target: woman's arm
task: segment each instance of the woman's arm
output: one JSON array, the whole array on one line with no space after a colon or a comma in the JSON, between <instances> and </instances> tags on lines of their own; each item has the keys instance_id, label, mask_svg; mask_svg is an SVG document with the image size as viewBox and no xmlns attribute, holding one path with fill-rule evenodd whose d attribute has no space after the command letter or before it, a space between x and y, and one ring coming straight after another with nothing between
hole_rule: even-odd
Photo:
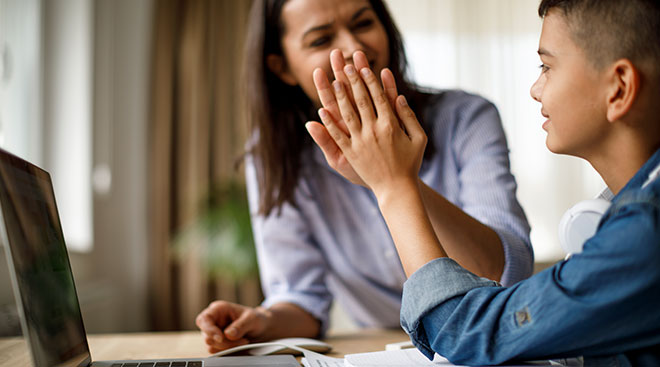
<instances>
[{"instance_id":1,"label":"woman's arm","mask_svg":"<svg viewBox=\"0 0 660 367\"><path fill-rule=\"evenodd\" d=\"M466 213L428 186L419 179L422 199L434 230L438 238L449 256L465 268L481 276L495 280L500 281L505 263L503 247L499 237L496 232Z\"/></svg>"}]
</instances>

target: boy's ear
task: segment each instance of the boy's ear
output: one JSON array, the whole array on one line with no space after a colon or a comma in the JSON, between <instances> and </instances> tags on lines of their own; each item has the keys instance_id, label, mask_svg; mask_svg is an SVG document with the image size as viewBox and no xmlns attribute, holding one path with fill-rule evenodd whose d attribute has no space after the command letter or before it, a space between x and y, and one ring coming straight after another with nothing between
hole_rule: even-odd
<instances>
[{"instance_id":1,"label":"boy's ear","mask_svg":"<svg viewBox=\"0 0 660 367\"><path fill-rule=\"evenodd\" d=\"M274 54L269 54L266 58L266 63L270 71L276 75L285 83L292 86L298 85L298 83L294 76L290 72L283 56Z\"/></svg>"},{"instance_id":2,"label":"boy's ear","mask_svg":"<svg viewBox=\"0 0 660 367\"><path fill-rule=\"evenodd\" d=\"M607 94L607 117L608 121L613 122L619 120L628 113L638 96L640 85L640 73L630 60L626 59L619 59L609 69L610 78L609 83L610 87Z\"/></svg>"}]
</instances>

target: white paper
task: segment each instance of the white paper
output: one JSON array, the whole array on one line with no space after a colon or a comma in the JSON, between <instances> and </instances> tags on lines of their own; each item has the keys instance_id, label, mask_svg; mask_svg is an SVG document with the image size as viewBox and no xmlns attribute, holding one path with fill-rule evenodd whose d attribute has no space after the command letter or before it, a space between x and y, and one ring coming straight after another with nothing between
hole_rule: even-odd
<instances>
[{"instance_id":1,"label":"white paper","mask_svg":"<svg viewBox=\"0 0 660 367\"><path fill-rule=\"evenodd\" d=\"M345 366L350 367L374 367L378 366L393 367L426 366L456 366L448 361L444 358L436 354L432 362L416 349L404 349L398 350L374 352L368 353L350 354L345 357Z\"/></svg>"},{"instance_id":2,"label":"white paper","mask_svg":"<svg viewBox=\"0 0 660 367\"><path fill-rule=\"evenodd\" d=\"M338 358L330 357L311 351L305 350L303 351L304 357L302 360L304 366L309 367L345 367L345 360L342 358Z\"/></svg>"},{"instance_id":3,"label":"white paper","mask_svg":"<svg viewBox=\"0 0 660 367\"><path fill-rule=\"evenodd\" d=\"M400 350L384 351L367 353L351 354L345 356L345 367L411 367L418 366L423 367L446 366L462 366L453 364L445 358L435 354L433 361L428 360L418 349L404 349ZM523 366L535 365L533 366L580 366L583 364L574 364L579 362L576 358L571 360L553 361L536 361L527 363ZM510 367L514 367L517 365L506 365Z\"/></svg>"}]
</instances>

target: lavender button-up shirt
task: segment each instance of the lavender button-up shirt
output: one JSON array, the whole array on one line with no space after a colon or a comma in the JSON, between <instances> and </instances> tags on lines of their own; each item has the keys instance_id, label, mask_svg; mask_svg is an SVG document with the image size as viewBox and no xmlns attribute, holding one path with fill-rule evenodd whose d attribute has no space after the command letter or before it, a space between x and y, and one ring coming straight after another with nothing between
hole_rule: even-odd
<instances>
[{"instance_id":1,"label":"lavender button-up shirt","mask_svg":"<svg viewBox=\"0 0 660 367\"><path fill-rule=\"evenodd\" d=\"M406 278L392 239L374 196L368 189L352 184L328 166L320 150L315 145L303 158L301 174L294 196L298 207L286 203L279 213L276 209L267 217L257 214L259 193L256 165L250 157L247 161L246 174L253 226L266 307L281 302L290 302L302 307L321 321L323 330L327 328L329 307L335 298L359 326L369 327L398 327L403 287ZM508 147L498 112L494 106L483 98L459 91L445 91L435 95L421 113L430 128L426 135L435 143L435 153L421 165L420 176L425 183L470 215L490 227L499 235L505 253L505 265L501 280L502 285L511 285L532 274L533 254L529 239L529 225L515 195L516 184L509 168Z\"/></svg>"}]
</instances>

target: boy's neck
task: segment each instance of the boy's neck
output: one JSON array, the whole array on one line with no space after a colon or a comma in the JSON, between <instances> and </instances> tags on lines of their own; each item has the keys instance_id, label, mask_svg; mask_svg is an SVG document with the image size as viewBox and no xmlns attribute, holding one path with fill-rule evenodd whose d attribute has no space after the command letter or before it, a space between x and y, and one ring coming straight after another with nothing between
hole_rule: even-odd
<instances>
[{"instance_id":1,"label":"boy's neck","mask_svg":"<svg viewBox=\"0 0 660 367\"><path fill-rule=\"evenodd\" d=\"M624 133L615 135L618 139L614 139L605 145L601 153L586 158L594 168L601 176L610 190L616 195L625 186L656 151L660 146L660 141L656 139L649 141L649 135L637 134L628 132L629 134Z\"/></svg>"}]
</instances>

